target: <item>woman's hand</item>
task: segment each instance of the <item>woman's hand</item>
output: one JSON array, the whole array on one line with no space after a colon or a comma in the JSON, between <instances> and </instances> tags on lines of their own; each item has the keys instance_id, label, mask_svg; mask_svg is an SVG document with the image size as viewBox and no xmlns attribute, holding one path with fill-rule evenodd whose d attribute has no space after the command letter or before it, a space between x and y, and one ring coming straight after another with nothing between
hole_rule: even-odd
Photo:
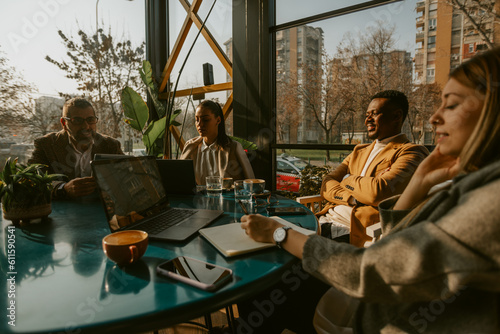
<instances>
[{"instance_id":1,"label":"woman's hand","mask_svg":"<svg viewBox=\"0 0 500 334\"><path fill-rule=\"evenodd\" d=\"M274 242L273 235L274 231L278 228L285 225L280 224L273 219L257 214L256 215L252 214L253 215L246 215L241 218L241 228L245 230L247 235L256 241L261 242L272 243Z\"/></svg>"},{"instance_id":2,"label":"woman's hand","mask_svg":"<svg viewBox=\"0 0 500 334\"><path fill-rule=\"evenodd\" d=\"M241 218L241 228L245 230L247 235L254 240L259 242L274 243L273 235L275 230L280 227L285 226L273 219L266 217L256 214L258 215L246 215ZM289 229L285 240L281 245L282 248L300 259L302 259L303 248L308 238L309 237L292 229Z\"/></svg>"},{"instance_id":3,"label":"woman's hand","mask_svg":"<svg viewBox=\"0 0 500 334\"><path fill-rule=\"evenodd\" d=\"M439 143L430 155L425 159L421 163L416 170L414 176L421 182L423 186L430 188L435 185L451 179L457 175L460 169L460 162L458 157L455 157L441 154L439 148Z\"/></svg>"},{"instance_id":4,"label":"woman's hand","mask_svg":"<svg viewBox=\"0 0 500 334\"><path fill-rule=\"evenodd\" d=\"M401 210L410 209L419 204L425 198L432 187L438 184L451 179L459 173L460 169L460 162L458 157L440 154L439 147L438 144L431 154L421 162L403 193L394 207L395 210Z\"/></svg>"}]
</instances>

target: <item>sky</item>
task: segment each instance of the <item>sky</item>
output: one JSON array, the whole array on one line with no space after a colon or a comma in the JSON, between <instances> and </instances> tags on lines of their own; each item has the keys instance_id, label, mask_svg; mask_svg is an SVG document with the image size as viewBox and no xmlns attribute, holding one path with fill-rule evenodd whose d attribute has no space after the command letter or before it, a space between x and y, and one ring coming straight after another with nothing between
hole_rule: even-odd
<instances>
[{"instance_id":1,"label":"sky","mask_svg":"<svg viewBox=\"0 0 500 334\"><path fill-rule=\"evenodd\" d=\"M110 27L117 37L124 36L130 39L135 46L145 40L145 25L144 0L19 0L0 0L0 51L4 52L13 67L22 74L27 81L35 84L39 89L39 94L57 96L59 91L70 93L76 92L76 84L71 80L65 78L63 72L45 60L45 56L49 55L56 60L63 60L66 51L57 32L60 28L66 35L75 35L80 28L90 34L96 30L96 3L100 27ZM336 46L347 31L362 32L380 19L390 25L396 25L396 34L397 46L414 52L415 28L415 0L401 2L376 8L364 12L352 14L312 23L313 27L320 27L324 30L325 46L329 54L334 55ZM215 83L226 82L226 73L202 36L200 36L181 76L179 89L202 85L202 63L209 62L214 66ZM312 1L294 0L277 0L277 24L363 2L359 0L316 0ZM231 20L231 0L218 0L211 14L207 25L223 49L225 43L232 35ZM177 1L171 1L171 24L174 28L171 33L172 46L185 17L185 11ZM212 1L205 0L199 12L201 19L205 18ZM185 45L190 45L194 39L196 30L192 28ZM179 73L181 61L174 68L173 73L175 78ZM187 50L183 49L180 60L186 55Z\"/></svg>"},{"instance_id":2,"label":"sky","mask_svg":"<svg viewBox=\"0 0 500 334\"><path fill-rule=\"evenodd\" d=\"M64 72L60 71L56 66L46 61L44 56L49 55L56 60L62 60L66 52L57 31L62 30L65 34L75 36L80 28L90 34L96 31L96 1L98 5L99 26L110 27L116 36L125 36L131 40L134 45L138 45L145 39L144 0L127 1L123 0L86 0L82 1L74 0L0 0L0 49L10 61L10 65L23 74L26 81L33 83L38 87L41 95L58 95L57 91L76 92L76 84L71 80L64 78Z\"/></svg>"},{"instance_id":3,"label":"sky","mask_svg":"<svg viewBox=\"0 0 500 334\"><path fill-rule=\"evenodd\" d=\"M407 0L390 4L372 8L372 9L344 15L333 18L315 22L309 25L322 28L324 32L326 50L330 55L334 55L337 46L346 32L350 32L355 34L364 32L374 26L377 21L382 21L389 26L394 25L396 28L395 32L396 48L405 49L414 53L415 45L416 23L415 19L416 15L416 0ZM316 0L312 1L294 0L277 0L276 11L277 15L276 20L276 24L281 24L302 18L311 16L368 1L364 0ZM314 6L310 4L313 2Z\"/></svg>"}]
</instances>

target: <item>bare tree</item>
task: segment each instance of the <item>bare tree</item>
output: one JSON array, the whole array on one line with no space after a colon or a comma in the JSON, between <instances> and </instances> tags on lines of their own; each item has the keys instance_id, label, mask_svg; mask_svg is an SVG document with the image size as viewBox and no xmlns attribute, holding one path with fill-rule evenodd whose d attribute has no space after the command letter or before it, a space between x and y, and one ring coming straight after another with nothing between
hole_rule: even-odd
<instances>
[{"instance_id":1,"label":"bare tree","mask_svg":"<svg viewBox=\"0 0 500 334\"><path fill-rule=\"evenodd\" d=\"M481 37L481 40L490 48L494 47L492 40L493 35L496 25L500 24L500 14L496 11L500 9L500 2L497 0L444 0L443 2L448 5L459 11L474 28Z\"/></svg>"},{"instance_id":2,"label":"bare tree","mask_svg":"<svg viewBox=\"0 0 500 334\"><path fill-rule=\"evenodd\" d=\"M26 114L31 128L31 138L42 136L51 132L59 131L61 129L60 120L62 113L62 109L64 102L64 100L47 96L43 96L34 100L34 107L29 110Z\"/></svg>"},{"instance_id":3,"label":"bare tree","mask_svg":"<svg viewBox=\"0 0 500 334\"><path fill-rule=\"evenodd\" d=\"M277 123L276 121L278 136L278 143L285 143L286 141L285 135L288 133L290 137L293 130L297 128L303 115L300 99L298 93L297 73L294 71L277 82L277 89L276 93L277 105Z\"/></svg>"},{"instance_id":4,"label":"bare tree","mask_svg":"<svg viewBox=\"0 0 500 334\"><path fill-rule=\"evenodd\" d=\"M144 43L138 46L133 46L130 40L123 37L118 40L114 38L110 28L107 34L100 28L97 33L90 36L82 30L78 30L78 37L67 36L59 29L58 34L67 50L68 60L58 61L47 55L45 59L66 73L66 77L74 80L79 84L78 89L95 103L99 111L100 121L98 126L100 131L119 138L123 115L120 105L120 92L126 85L142 92L139 71L144 54ZM67 95L61 92L62 97Z\"/></svg>"},{"instance_id":5,"label":"bare tree","mask_svg":"<svg viewBox=\"0 0 500 334\"><path fill-rule=\"evenodd\" d=\"M337 48L337 52L333 60L340 74L343 90L350 94L351 104L345 114L357 130L364 130L364 112L372 96L378 92L390 89L400 90L409 96L413 90L412 69L411 55L408 51L394 49L395 44L394 33L396 28L379 21L376 25L356 35L347 32Z\"/></svg>"},{"instance_id":6,"label":"bare tree","mask_svg":"<svg viewBox=\"0 0 500 334\"><path fill-rule=\"evenodd\" d=\"M416 143L419 142L426 131L426 129L430 128L429 123L429 118L438 107L440 103L441 89L438 83L420 85L417 85L408 97L410 108L407 119L408 120L408 124L411 130L412 141Z\"/></svg>"},{"instance_id":7,"label":"bare tree","mask_svg":"<svg viewBox=\"0 0 500 334\"><path fill-rule=\"evenodd\" d=\"M10 65L8 60L0 50L0 118L3 122L0 122L0 129L2 136L13 136L26 137L30 132L28 125L28 119L26 113L32 109L32 94L37 92L36 88L31 84L26 82L22 75L14 68Z\"/></svg>"},{"instance_id":8,"label":"bare tree","mask_svg":"<svg viewBox=\"0 0 500 334\"><path fill-rule=\"evenodd\" d=\"M342 114L352 111L352 93L345 85L346 78L335 61L323 53L322 61L319 66L303 65L302 72L306 80L302 80L298 87L298 89L305 111L312 114L314 119L323 131L325 138L324 143L332 143L331 138L332 130L337 121ZM327 159L330 159L329 151L326 151Z\"/></svg>"}]
</instances>

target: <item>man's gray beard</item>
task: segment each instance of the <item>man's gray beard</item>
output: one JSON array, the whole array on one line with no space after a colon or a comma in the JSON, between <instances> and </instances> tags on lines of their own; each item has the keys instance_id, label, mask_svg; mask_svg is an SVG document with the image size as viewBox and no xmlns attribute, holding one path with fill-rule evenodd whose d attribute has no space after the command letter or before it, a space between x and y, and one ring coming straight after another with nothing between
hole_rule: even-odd
<instances>
[{"instance_id":1,"label":"man's gray beard","mask_svg":"<svg viewBox=\"0 0 500 334\"><path fill-rule=\"evenodd\" d=\"M76 148L80 151L82 151L82 147L84 146L88 146L94 143L96 132L94 131L93 130L92 135L90 138L84 138L79 140L76 138L71 134L70 135L71 138Z\"/></svg>"}]
</instances>

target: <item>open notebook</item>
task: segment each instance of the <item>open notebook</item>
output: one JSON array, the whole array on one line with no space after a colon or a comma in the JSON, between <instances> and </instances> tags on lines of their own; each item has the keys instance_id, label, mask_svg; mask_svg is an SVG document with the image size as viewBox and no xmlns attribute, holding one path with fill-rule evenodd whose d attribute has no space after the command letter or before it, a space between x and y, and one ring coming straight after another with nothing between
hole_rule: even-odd
<instances>
[{"instance_id":1,"label":"open notebook","mask_svg":"<svg viewBox=\"0 0 500 334\"><path fill-rule=\"evenodd\" d=\"M233 223L202 229L198 232L204 237L226 257L230 257L268 248L276 246L271 243L263 243L255 241L249 237L241 227L240 223ZM280 217L270 217L273 219L284 225L289 226L303 234L308 235L315 234L316 232L298 226Z\"/></svg>"}]
</instances>

